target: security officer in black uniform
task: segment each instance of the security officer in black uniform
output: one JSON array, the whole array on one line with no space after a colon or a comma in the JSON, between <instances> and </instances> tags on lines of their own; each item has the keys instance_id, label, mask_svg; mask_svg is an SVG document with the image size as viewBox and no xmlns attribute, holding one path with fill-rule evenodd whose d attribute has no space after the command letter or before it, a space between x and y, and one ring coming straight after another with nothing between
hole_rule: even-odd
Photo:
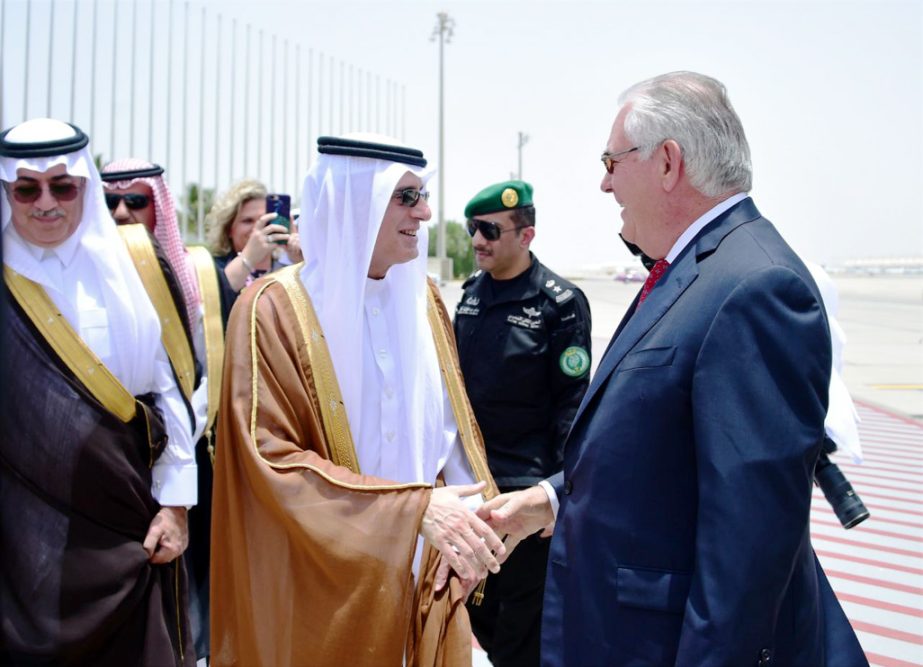
<instances>
[{"instance_id":1,"label":"security officer in black uniform","mask_svg":"<svg viewBox=\"0 0 923 667\"><path fill-rule=\"evenodd\" d=\"M461 364L468 394L485 440L489 466L501 491L527 488L562 469L564 440L589 382L591 321L588 302L579 288L545 268L528 249L535 235L535 213L531 185L519 179L488 186L468 202L465 212L479 270L463 284L464 293L456 309L454 324ZM495 667L539 665L541 609L549 544L548 538L534 535L519 545L497 575L489 575L482 605L469 605L472 630Z\"/></svg>"}]
</instances>

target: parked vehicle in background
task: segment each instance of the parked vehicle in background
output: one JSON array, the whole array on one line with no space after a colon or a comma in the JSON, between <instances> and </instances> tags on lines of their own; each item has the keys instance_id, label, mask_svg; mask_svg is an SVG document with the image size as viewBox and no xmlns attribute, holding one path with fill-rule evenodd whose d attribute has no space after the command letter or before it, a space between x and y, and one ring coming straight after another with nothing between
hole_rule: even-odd
<instances>
[{"instance_id":1,"label":"parked vehicle in background","mask_svg":"<svg viewBox=\"0 0 923 667\"><path fill-rule=\"evenodd\" d=\"M638 269L624 269L615 275L615 280L626 283L635 282L643 282L646 278L646 272Z\"/></svg>"}]
</instances>

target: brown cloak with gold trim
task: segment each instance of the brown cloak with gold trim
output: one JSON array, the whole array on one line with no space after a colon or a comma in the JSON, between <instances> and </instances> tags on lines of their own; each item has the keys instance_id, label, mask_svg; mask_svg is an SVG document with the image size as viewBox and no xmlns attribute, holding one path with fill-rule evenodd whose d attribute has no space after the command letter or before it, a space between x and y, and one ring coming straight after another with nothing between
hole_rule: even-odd
<instances>
[{"instance_id":1,"label":"brown cloak with gold trim","mask_svg":"<svg viewBox=\"0 0 923 667\"><path fill-rule=\"evenodd\" d=\"M420 523L432 491L426 484L400 484L353 472L330 461L332 444L324 429L320 401L330 397L318 395L299 316L284 287L273 274L244 290L233 310L227 331L225 371L218 427L212 531L211 640L212 664L274 667L317 666L401 666L406 651L407 665L447 666L471 665L471 633L459 583L453 577L447 590L435 595L431 585L440 556L428 546L424 552L419 584L415 591L411 568ZM481 477L487 469L482 442L466 398L459 424L472 470ZM452 330L444 307L437 295L438 322L452 344L448 356L442 348L439 360L444 372L458 374Z\"/></svg>"}]
</instances>

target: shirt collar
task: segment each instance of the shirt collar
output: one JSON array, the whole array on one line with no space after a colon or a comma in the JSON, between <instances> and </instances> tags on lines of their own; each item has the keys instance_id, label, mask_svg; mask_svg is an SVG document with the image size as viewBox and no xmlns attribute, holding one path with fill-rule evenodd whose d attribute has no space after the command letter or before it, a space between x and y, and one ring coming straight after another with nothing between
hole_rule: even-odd
<instances>
[{"instance_id":1,"label":"shirt collar","mask_svg":"<svg viewBox=\"0 0 923 667\"><path fill-rule=\"evenodd\" d=\"M705 226L729 209L749 196L747 193L738 193L722 201L702 215L690 225L684 231L676 241L668 253L665 258L668 262L672 264L680 253Z\"/></svg>"},{"instance_id":2,"label":"shirt collar","mask_svg":"<svg viewBox=\"0 0 923 667\"><path fill-rule=\"evenodd\" d=\"M79 243L79 235L76 231L62 243L52 248L47 248L33 244L22 237L15 229L12 225L10 227L16 235L20 237L25 247L35 260L39 262L49 257L57 257L63 267L67 268L74 259Z\"/></svg>"}]
</instances>

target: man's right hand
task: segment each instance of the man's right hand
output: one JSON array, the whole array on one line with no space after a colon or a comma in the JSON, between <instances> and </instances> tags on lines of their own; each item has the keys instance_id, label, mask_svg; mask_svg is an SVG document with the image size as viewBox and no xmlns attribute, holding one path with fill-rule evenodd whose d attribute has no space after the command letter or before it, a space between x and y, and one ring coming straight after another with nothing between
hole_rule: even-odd
<instances>
[{"instance_id":1,"label":"man's right hand","mask_svg":"<svg viewBox=\"0 0 923 667\"><path fill-rule=\"evenodd\" d=\"M501 541L490 527L462 503L460 498L480 494L486 485L482 482L477 484L439 487L434 489L423 517L420 532L427 541L440 551L448 565L465 581L476 581L486 577L488 570L495 573L499 571L501 561L496 560L507 552Z\"/></svg>"},{"instance_id":2,"label":"man's right hand","mask_svg":"<svg viewBox=\"0 0 923 667\"><path fill-rule=\"evenodd\" d=\"M523 490L500 494L479 507L476 514L497 532L509 534L504 544L510 552L523 539L553 524L555 519L551 504L547 494L541 486L534 486Z\"/></svg>"}]
</instances>

